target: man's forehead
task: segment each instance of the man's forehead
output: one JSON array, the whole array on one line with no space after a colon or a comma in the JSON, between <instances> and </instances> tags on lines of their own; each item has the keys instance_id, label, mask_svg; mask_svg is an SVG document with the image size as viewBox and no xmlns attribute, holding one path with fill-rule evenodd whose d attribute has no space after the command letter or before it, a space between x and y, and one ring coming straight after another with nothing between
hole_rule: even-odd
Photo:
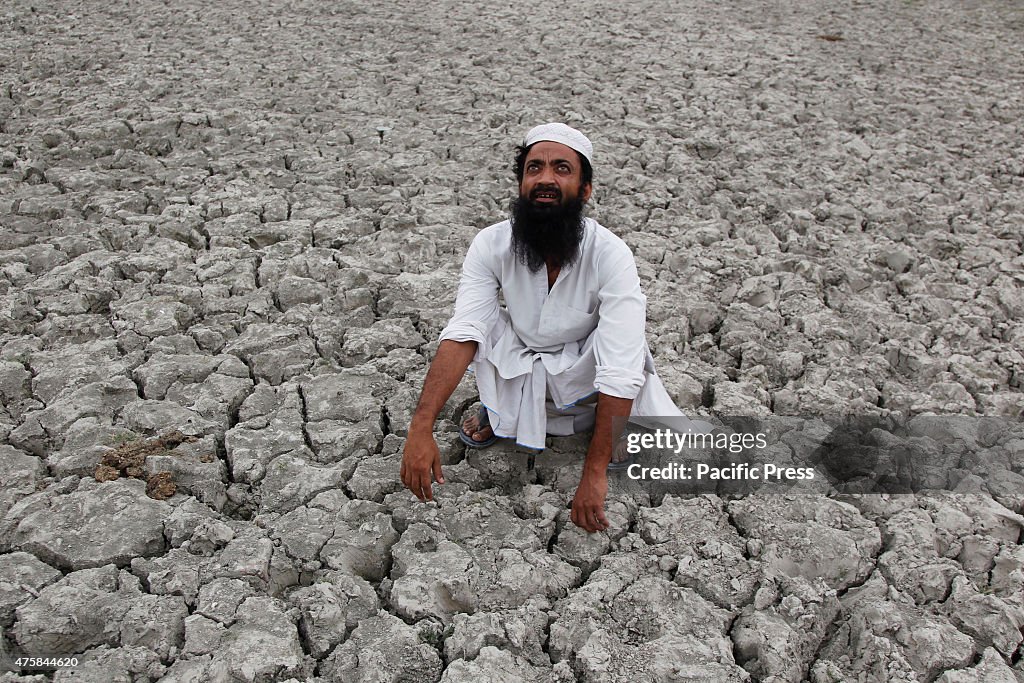
<instances>
[{"instance_id":1,"label":"man's forehead","mask_svg":"<svg viewBox=\"0 0 1024 683\"><path fill-rule=\"evenodd\" d=\"M563 123L553 122L536 126L528 131L523 141L523 147L529 148L533 144L543 141L551 141L564 144L577 152L585 158L589 164L593 164L593 146L590 140L581 132Z\"/></svg>"},{"instance_id":2,"label":"man's forehead","mask_svg":"<svg viewBox=\"0 0 1024 683\"><path fill-rule=\"evenodd\" d=\"M530 147L526 159L527 162L534 160L542 160L548 162L567 161L575 166L579 166L579 158L577 152L573 149L563 144L551 141L542 141L536 143Z\"/></svg>"}]
</instances>

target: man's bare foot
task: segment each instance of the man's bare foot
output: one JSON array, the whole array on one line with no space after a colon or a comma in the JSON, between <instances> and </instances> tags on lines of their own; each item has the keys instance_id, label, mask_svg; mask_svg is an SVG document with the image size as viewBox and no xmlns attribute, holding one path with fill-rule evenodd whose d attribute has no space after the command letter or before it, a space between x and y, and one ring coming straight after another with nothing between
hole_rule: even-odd
<instances>
[{"instance_id":1,"label":"man's bare foot","mask_svg":"<svg viewBox=\"0 0 1024 683\"><path fill-rule=\"evenodd\" d=\"M462 424L462 430L473 440L477 442L484 442L493 437L493 431L489 425L480 426L479 416L476 413L467 417Z\"/></svg>"},{"instance_id":2,"label":"man's bare foot","mask_svg":"<svg viewBox=\"0 0 1024 683\"><path fill-rule=\"evenodd\" d=\"M633 456L628 451L628 444L624 438L620 438L613 446L613 452L611 462L616 464L630 460Z\"/></svg>"},{"instance_id":3,"label":"man's bare foot","mask_svg":"<svg viewBox=\"0 0 1024 683\"><path fill-rule=\"evenodd\" d=\"M629 453L628 448L628 444L625 438L620 438L613 444L612 451L612 455L607 469L614 471L628 468L633 462L633 454Z\"/></svg>"}]
</instances>

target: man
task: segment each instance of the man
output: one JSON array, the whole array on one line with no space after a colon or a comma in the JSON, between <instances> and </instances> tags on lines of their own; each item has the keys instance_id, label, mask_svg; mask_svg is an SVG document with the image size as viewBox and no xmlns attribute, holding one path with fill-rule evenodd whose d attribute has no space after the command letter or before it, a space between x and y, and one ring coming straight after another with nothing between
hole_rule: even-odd
<instances>
[{"instance_id":1,"label":"man","mask_svg":"<svg viewBox=\"0 0 1024 683\"><path fill-rule=\"evenodd\" d=\"M632 253L622 240L582 213L592 191L592 142L578 130L557 122L531 128L517 152L515 168L520 194L513 200L510 219L483 229L474 239L465 258L454 314L444 330L408 432L401 470L402 482L421 500L432 500L431 479L443 484L439 452L433 436L434 421L472 362L484 410L464 421L462 439L471 447L487 446L498 438L514 438L520 445L543 451L546 434L566 435L594 428L570 518L589 533L606 529L607 470L613 454L612 419L631 415L676 416L685 421L657 377L645 338L645 302ZM499 306L498 291L503 292L506 308Z\"/></svg>"}]
</instances>

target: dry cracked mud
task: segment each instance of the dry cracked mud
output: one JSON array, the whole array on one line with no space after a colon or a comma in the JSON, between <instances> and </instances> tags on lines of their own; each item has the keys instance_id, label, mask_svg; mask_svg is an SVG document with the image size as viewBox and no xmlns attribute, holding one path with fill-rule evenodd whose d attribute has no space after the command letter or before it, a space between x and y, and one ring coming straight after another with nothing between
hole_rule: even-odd
<instances>
[{"instance_id":1,"label":"dry cracked mud","mask_svg":"<svg viewBox=\"0 0 1024 683\"><path fill-rule=\"evenodd\" d=\"M0 11L0 527L0 671L18 657L81 656L76 671L0 673L0 681L618 682L733 681L835 683L850 681L1023 682L1024 619L1024 255L1024 11L1018 3L918 0L823 3L565 2L542 6L441 2L37 2L9 0ZM673 397L689 414L962 416L1001 418L999 436L980 422L918 422L935 489L906 495L859 495L824 487L813 494L657 495L612 478L608 531L590 536L571 525L567 511L586 441L555 438L531 471L524 455L503 446L466 454L455 427L478 398L469 379L454 394L436 428L448 482L426 506L403 491L397 474L408 422L438 334L450 314L463 252L479 228L503 218L512 189L511 148L528 127L549 119L580 126L596 144L593 215L633 247L648 298L648 336L661 376ZM127 464L110 462L125 444L148 444L173 430L181 438ZM778 457L796 460L819 433L810 426L780 441ZM948 445L973 445L984 462L962 463ZM143 479L164 485L155 500Z\"/></svg>"}]
</instances>

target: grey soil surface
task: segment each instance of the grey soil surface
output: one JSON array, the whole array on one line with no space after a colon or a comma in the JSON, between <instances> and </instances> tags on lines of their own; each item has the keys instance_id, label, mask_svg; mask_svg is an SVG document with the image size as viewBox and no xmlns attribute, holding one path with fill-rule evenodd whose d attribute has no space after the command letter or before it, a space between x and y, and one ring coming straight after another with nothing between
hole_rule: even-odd
<instances>
[{"instance_id":1,"label":"grey soil surface","mask_svg":"<svg viewBox=\"0 0 1024 683\"><path fill-rule=\"evenodd\" d=\"M1014 2L569 2L525 6L440 2L8 2L0 10L0 657L82 655L76 672L0 674L0 681L264 681L425 682L916 681L1021 683L1024 612L1024 386L1024 7ZM836 495L650 496L612 478L608 532L587 536L567 516L586 440L556 438L530 471L524 455L504 446L466 454L455 427L477 399L470 378L455 393L436 429L448 481L425 506L401 489L399 463L409 419L439 332L450 314L463 253L479 228L502 219L513 191L512 148L530 126L550 119L580 126L595 144L594 216L633 247L648 298L648 337L664 384L686 412L764 415L949 414L1006 418L998 435L978 421L931 422L921 437L943 463L956 444L979 448L992 468L964 473L953 456L943 491L897 496Z\"/></svg>"}]
</instances>

